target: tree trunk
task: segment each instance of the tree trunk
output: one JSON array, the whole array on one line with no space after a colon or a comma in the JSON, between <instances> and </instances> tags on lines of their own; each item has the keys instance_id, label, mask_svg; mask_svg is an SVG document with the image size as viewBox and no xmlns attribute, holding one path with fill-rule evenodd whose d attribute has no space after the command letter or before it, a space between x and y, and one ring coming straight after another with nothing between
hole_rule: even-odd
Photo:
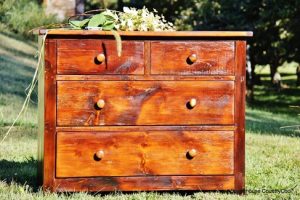
<instances>
[{"instance_id":1,"label":"tree trunk","mask_svg":"<svg viewBox=\"0 0 300 200\"><path fill-rule=\"evenodd\" d=\"M250 74L247 70L246 77L246 87L247 101L252 102L250 101L254 101L254 87L256 78L255 69L255 65L256 65L253 61L252 63L249 59L249 61L251 64L251 70Z\"/></svg>"},{"instance_id":2,"label":"tree trunk","mask_svg":"<svg viewBox=\"0 0 300 200\"><path fill-rule=\"evenodd\" d=\"M76 14L82 14L84 11L84 0L76 0L75 13Z\"/></svg>"},{"instance_id":3,"label":"tree trunk","mask_svg":"<svg viewBox=\"0 0 300 200\"><path fill-rule=\"evenodd\" d=\"M271 83L273 84L274 79L273 79L275 74L277 70L277 65L273 64L270 64L270 73Z\"/></svg>"}]
</instances>

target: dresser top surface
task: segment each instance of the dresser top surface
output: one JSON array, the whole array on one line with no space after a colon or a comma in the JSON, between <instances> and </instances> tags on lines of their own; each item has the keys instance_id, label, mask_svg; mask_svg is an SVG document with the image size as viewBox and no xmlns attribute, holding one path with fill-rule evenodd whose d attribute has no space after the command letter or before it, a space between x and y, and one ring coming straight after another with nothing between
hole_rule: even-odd
<instances>
[{"instance_id":1,"label":"dresser top surface","mask_svg":"<svg viewBox=\"0 0 300 200\"><path fill-rule=\"evenodd\" d=\"M132 31L119 31L118 33L122 36L129 36L150 37L251 37L253 36L253 32L249 31L174 31L154 32L148 31L150 32ZM36 32L36 34L43 35L47 33L49 35L83 35L81 36L88 35L96 35L109 36L113 35L111 31L89 30L81 30L59 29L51 29L47 30L45 29L41 29Z\"/></svg>"}]
</instances>

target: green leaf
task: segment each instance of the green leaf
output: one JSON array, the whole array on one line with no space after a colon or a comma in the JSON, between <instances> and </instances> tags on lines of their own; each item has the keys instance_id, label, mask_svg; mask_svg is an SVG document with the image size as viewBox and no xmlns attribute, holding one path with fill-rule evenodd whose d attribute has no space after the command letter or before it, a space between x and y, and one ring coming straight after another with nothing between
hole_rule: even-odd
<instances>
[{"instance_id":1,"label":"green leaf","mask_svg":"<svg viewBox=\"0 0 300 200\"><path fill-rule=\"evenodd\" d=\"M109 10L105 11L101 14L105 15L107 21L116 21L117 19L116 15L114 14Z\"/></svg>"},{"instance_id":2,"label":"green leaf","mask_svg":"<svg viewBox=\"0 0 300 200\"><path fill-rule=\"evenodd\" d=\"M112 24L114 24L114 21L104 21L106 22L102 25L104 26Z\"/></svg>"},{"instance_id":3,"label":"green leaf","mask_svg":"<svg viewBox=\"0 0 300 200\"><path fill-rule=\"evenodd\" d=\"M90 20L91 19L85 19L81 21L79 25L81 27L79 28L84 28L88 23Z\"/></svg>"},{"instance_id":4,"label":"green leaf","mask_svg":"<svg viewBox=\"0 0 300 200\"><path fill-rule=\"evenodd\" d=\"M75 20L71 20L73 21L69 21L69 25L70 24L72 28L76 29L80 29L80 23L83 21Z\"/></svg>"},{"instance_id":5,"label":"green leaf","mask_svg":"<svg viewBox=\"0 0 300 200\"><path fill-rule=\"evenodd\" d=\"M103 30L113 30L115 26L115 24L113 23L110 23L103 25L102 29L103 27Z\"/></svg>"},{"instance_id":6,"label":"green leaf","mask_svg":"<svg viewBox=\"0 0 300 200\"><path fill-rule=\"evenodd\" d=\"M89 21L88 23L88 27L97 27L104 24L106 20L105 16L101 13L101 14L94 15Z\"/></svg>"},{"instance_id":7,"label":"green leaf","mask_svg":"<svg viewBox=\"0 0 300 200\"><path fill-rule=\"evenodd\" d=\"M116 21L116 20L115 16L108 15L104 14L105 17L107 21Z\"/></svg>"}]
</instances>

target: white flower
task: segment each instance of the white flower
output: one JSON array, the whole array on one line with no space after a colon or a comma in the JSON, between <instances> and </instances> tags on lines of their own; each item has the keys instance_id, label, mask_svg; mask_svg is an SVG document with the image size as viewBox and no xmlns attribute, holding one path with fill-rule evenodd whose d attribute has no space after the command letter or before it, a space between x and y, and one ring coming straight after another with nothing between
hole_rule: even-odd
<instances>
[{"instance_id":1,"label":"white flower","mask_svg":"<svg viewBox=\"0 0 300 200\"><path fill-rule=\"evenodd\" d=\"M120 24L116 24L114 25L115 29L119 30L120 28Z\"/></svg>"},{"instance_id":2,"label":"white flower","mask_svg":"<svg viewBox=\"0 0 300 200\"><path fill-rule=\"evenodd\" d=\"M148 14L145 10L142 10L142 18L146 18Z\"/></svg>"},{"instance_id":3,"label":"white flower","mask_svg":"<svg viewBox=\"0 0 300 200\"><path fill-rule=\"evenodd\" d=\"M132 20L130 19L128 19L127 23L128 29L129 31L133 31L134 29L134 25Z\"/></svg>"},{"instance_id":4,"label":"white flower","mask_svg":"<svg viewBox=\"0 0 300 200\"><path fill-rule=\"evenodd\" d=\"M124 7L122 12L118 14L119 18L117 23L120 26L116 26L117 31L118 30L137 31L170 31L174 30L173 25L173 24L167 22L164 17L153 13L157 13L157 10L153 9L155 10L151 13L146 7L142 7L144 8L139 10L132 8Z\"/></svg>"},{"instance_id":5,"label":"white flower","mask_svg":"<svg viewBox=\"0 0 300 200\"><path fill-rule=\"evenodd\" d=\"M124 26L122 27L126 26L126 21L122 20L121 22L121 26Z\"/></svg>"},{"instance_id":6,"label":"white flower","mask_svg":"<svg viewBox=\"0 0 300 200\"><path fill-rule=\"evenodd\" d=\"M142 23L140 28L142 32L143 31L147 31L148 29L147 24L146 23Z\"/></svg>"},{"instance_id":7,"label":"white flower","mask_svg":"<svg viewBox=\"0 0 300 200\"><path fill-rule=\"evenodd\" d=\"M130 9L127 7L123 7L123 11L126 13L130 13Z\"/></svg>"},{"instance_id":8,"label":"white flower","mask_svg":"<svg viewBox=\"0 0 300 200\"><path fill-rule=\"evenodd\" d=\"M124 14L125 13L126 13L130 14L134 16L137 16L138 15L138 11L134 8L123 7Z\"/></svg>"}]
</instances>

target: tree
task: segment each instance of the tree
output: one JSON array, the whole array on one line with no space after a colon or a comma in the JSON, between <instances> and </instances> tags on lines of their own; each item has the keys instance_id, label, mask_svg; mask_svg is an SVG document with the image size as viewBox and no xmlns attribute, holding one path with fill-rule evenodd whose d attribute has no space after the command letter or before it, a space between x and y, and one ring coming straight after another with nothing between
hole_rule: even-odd
<instances>
[{"instance_id":1,"label":"tree","mask_svg":"<svg viewBox=\"0 0 300 200\"><path fill-rule=\"evenodd\" d=\"M155 8L160 13L164 14L167 20L174 22L180 30L245 30L254 32L254 37L248 41L251 47L249 51L250 55L252 70L252 77L255 77L254 71L256 65L264 65L269 64L271 68L271 79L279 66L285 62L300 61L300 0L293 1L281 0L192 0L188 1L180 0L162 0L158 1L144 0L132 0L128 1L118 0L117 8L121 11L123 6L127 6L141 8L145 5L149 9ZM115 7L111 3L109 7Z\"/></svg>"},{"instance_id":2,"label":"tree","mask_svg":"<svg viewBox=\"0 0 300 200\"><path fill-rule=\"evenodd\" d=\"M76 0L75 9L75 14L80 14L84 13L85 1L83 0Z\"/></svg>"},{"instance_id":3,"label":"tree","mask_svg":"<svg viewBox=\"0 0 300 200\"><path fill-rule=\"evenodd\" d=\"M182 9L177 25L188 28L186 24L192 25L193 30L252 30L254 33L254 37L250 41L250 56L253 68L252 71L254 74L254 69L257 64L263 65L270 64L271 70L271 78L273 78L278 66L282 65L284 62L297 61L299 62L299 42L300 38L299 29L299 12L300 8L299 1L271 0L246 0L242 1L238 0L215 0L211 1L203 0L196 0L191 2L186 9Z\"/></svg>"}]
</instances>

